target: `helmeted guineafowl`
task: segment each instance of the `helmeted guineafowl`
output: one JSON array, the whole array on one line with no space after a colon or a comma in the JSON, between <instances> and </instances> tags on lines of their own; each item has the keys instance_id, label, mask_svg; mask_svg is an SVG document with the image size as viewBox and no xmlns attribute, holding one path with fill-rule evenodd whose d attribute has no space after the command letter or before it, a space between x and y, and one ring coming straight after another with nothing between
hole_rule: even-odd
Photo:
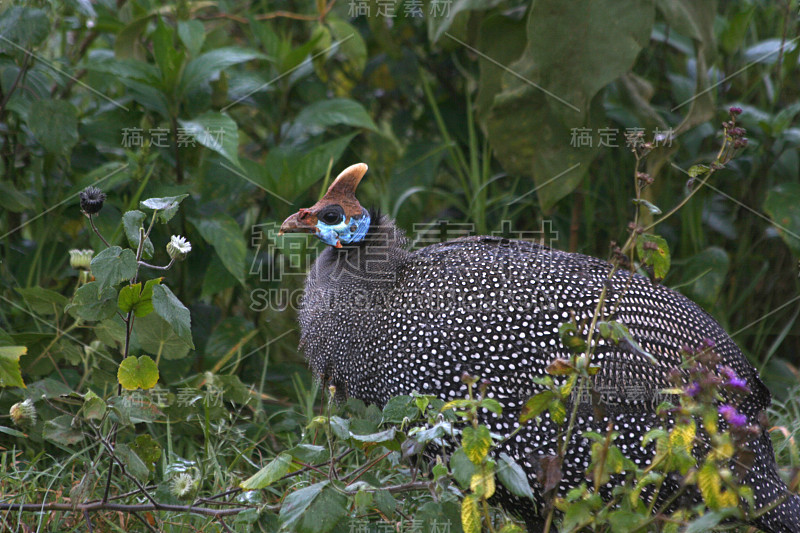
<instances>
[{"instance_id":1,"label":"helmeted guineafowl","mask_svg":"<svg viewBox=\"0 0 800 533\"><path fill-rule=\"evenodd\" d=\"M756 458L741 480L753 489L756 510L783 500L752 523L767 532L800 532L800 498L790 493L777 474L771 441L760 421L771 395L738 347L712 317L684 296L637 274L619 270L608 280L611 264L595 258L555 250L535 243L492 237L467 237L407 252L405 238L388 217L366 211L355 197L355 190L368 168L359 163L342 171L319 202L285 219L280 231L313 233L330 247L323 251L309 272L299 317L302 331L301 346L315 374L343 394L382 406L393 396L417 391L447 400L465 397L464 372L489 381L487 393L503 405L503 414L486 419L496 433L507 435L515 428L524 402L542 389L534 381L556 357L570 357L559 336L559 326L575 316L579 321L592 317L604 286L614 304L613 318L626 325L635 341L656 358L655 364L629 344L599 341L594 358L601 368L592 387L614 387L618 400L599 414L590 403L579 406L576 429L566 450L558 492L562 494L585 479L592 445L581 433L591 430L604 434L610 424L620 435L616 442L625 455L641 467L650 463L654 448L641 448L642 435L665 422L656 414L657 394L671 386L670 371L682 363L681 347L712 343L722 366L746 381L750 392L736 407L759 431L747 443ZM545 414L540 425L529 423L502 448L524 468L541 510L544 490L537 476L537 460L555 453L557 428ZM517 501L497 487L504 504L520 509L531 530L541 523L533 505ZM681 482L667 479L664 491Z\"/></svg>"}]
</instances>

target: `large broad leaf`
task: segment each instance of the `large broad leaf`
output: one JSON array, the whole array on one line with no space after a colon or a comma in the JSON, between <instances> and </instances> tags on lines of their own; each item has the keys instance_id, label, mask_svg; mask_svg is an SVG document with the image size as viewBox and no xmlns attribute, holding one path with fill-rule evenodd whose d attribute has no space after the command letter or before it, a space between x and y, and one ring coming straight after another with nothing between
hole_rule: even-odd
<instances>
[{"instance_id":1,"label":"large broad leaf","mask_svg":"<svg viewBox=\"0 0 800 533\"><path fill-rule=\"evenodd\" d=\"M145 482L151 473L147 466L137 453L126 444L118 444L115 449L115 454L125 466L125 470L141 482Z\"/></svg>"},{"instance_id":2,"label":"large broad leaf","mask_svg":"<svg viewBox=\"0 0 800 533\"><path fill-rule=\"evenodd\" d=\"M533 499L533 494L530 487L530 483L523 469L511 457L504 453L500 453L497 469L497 475L503 485L515 495L524 498Z\"/></svg>"},{"instance_id":3,"label":"large broad leaf","mask_svg":"<svg viewBox=\"0 0 800 533\"><path fill-rule=\"evenodd\" d=\"M236 124L227 114L209 111L191 120L178 120L184 133L190 135L200 144L220 154L236 166L240 166L238 158L238 128Z\"/></svg>"},{"instance_id":4,"label":"large broad leaf","mask_svg":"<svg viewBox=\"0 0 800 533\"><path fill-rule=\"evenodd\" d=\"M794 255L800 256L800 184L794 183L784 183L770 190L764 202L764 209L768 213L781 237L786 243Z\"/></svg>"},{"instance_id":5,"label":"large broad leaf","mask_svg":"<svg viewBox=\"0 0 800 533\"><path fill-rule=\"evenodd\" d=\"M117 306L117 291L112 287L106 287L101 290L99 282L90 282L82 286L76 291L71 303L65 307L65 312L68 312L71 316L90 321L98 321L106 319L112 316L116 312Z\"/></svg>"},{"instance_id":6,"label":"large broad leaf","mask_svg":"<svg viewBox=\"0 0 800 533\"><path fill-rule=\"evenodd\" d=\"M124 314L133 311L137 318L145 317L153 311L152 298L152 292L153 286L159 284L163 278L156 278L147 281L143 286L141 282L123 287L119 292L118 299L118 307Z\"/></svg>"},{"instance_id":7,"label":"large broad leaf","mask_svg":"<svg viewBox=\"0 0 800 533\"><path fill-rule=\"evenodd\" d=\"M303 109L297 116L293 128L300 128L304 130L313 129L323 129L330 126L343 125L365 128L377 132L377 126L361 104L353 100L340 98L316 101Z\"/></svg>"},{"instance_id":8,"label":"large broad leaf","mask_svg":"<svg viewBox=\"0 0 800 533\"><path fill-rule=\"evenodd\" d=\"M0 346L0 388L5 387L25 387L21 374L19 362L20 357L27 352L26 346Z\"/></svg>"},{"instance_id":9,"label":"large broad leaf","mask_svg":"<svg viewBox=\"0 0 800 533\"><path fill-rule=\"evenodd\" d=\"M77 110L70 102L63 100L41 100L32 107L28 116L27 124L40 144L49 152L57 154L68 152L78 142L77 119Z\"/></svg>"},{"instance_id":10,"label":"large broad leaf","mask_svg":"<svg viewBox=\"0 0 800 533\"><path fill-rule=\"evenodd\" d=\"M0 35L4 38L0 39L0 51L5 52L12 50L19 50L19 48L29 49L38 45L47 37L50 27L50 23L45 11L36 8L13 6L6 9L0 16Z\"/></svg>"},{"instance_id":11,"label":"large broad leaf","mask_svg":"<svg viewBox=\"0 0 800 533\"><path fill-rule=\"evenodd\" d=\"M476 10L487 10L499 4L501 0L431 0L428 6L428 11L426 19L428 28L428 36L432 43L438 41L451 26L457 15L462 12Z\"/></svg>"},{"instance_id":12,"label":"large broad leaf","mask_svg":"<svg viewBox=\"0 0 800 533\"><path fill-rule=\"evenodd\" d=\"M324 481L296 491L286 497L281 508L279 517L282 524L286 529L305 533L328 533L347 513L347 499L343 494L331 487L329 481Z\"/></svg>"},{"instance_id":13,"label":"large broad leaf","mask_svg":"<svg viewBox=\"0 0 800 533\"><path fill-rule=\"evenodd\" d=\"M184 358L192 347L177 335L171 325L154 312L142 318L138 318L134 321L133 334L134 341L145 351L166 360Z\"/></svg>"},{"instance_id":14,"label":"large broad leaf","mask_svg":"<svg viewBox=\"0 0 800 533\"><path fill-rule=\"evenodd\" d=\"M207 52L192 60L187 64L182 76L179 88L180 92L196 90L198 85L207 81L227 67L255 59L269 59L264 55L254 51L235 47L226 47ZM190 36L186 29L180 33L182 38Z\"/></svg>"},{"instance_id":15,"label":"large broad leaf","mask_svg":"<svg viewBox=\"0 0 800 533\"><path fill-rule=\"evenodd\" d=\"M692 298L695 302L709 310L717 299L722 288L729 268L730 262L728 255L721 247L709 247L690 258L681 269L682 278L687 285L681 287L682 291Z\"/></svg>"},{"instance_id":16,"label":"large broad leaf","mask_svg":"<svg viewBox=\"0 0 800 533\"><path fill-rule=\"evenodd\" d=\"M137 271L136 255L129 249L123 249L118 246L112 246L102 251L93 258L91 262L91 270L98 284L98 291L102 293L105 288L114 286L123 281L131 280Z\"/></svg>"},{"instance_id":17,"label":"large broad leaf","mask_svg":"<svg viewBox=\"0 0 800 533\"><path fill-rule=\"evenodd\" d=\"M572 146L572 132L578 128L596 129L602 122L602 110L597 94L605 86L630 69L640 50L648 43L654 18L653 2L629 0L600 2L588 0L568 2L545 0L536 2L530 10L527 27L528 44L520 59L508 66L509 72L502 72L504 90L495 97L494 104L487 118L489 140L498 158L509 173L533 177L542 207L547 210L578 185L596 153L596 148ZM581 35L582 39L563 39L563 35Z\"/></svg>"},{"instance_id":18,"label":"large broad leaf","mask_svg":"<svg viewBox=\"0 0 800 533\"><path fill-rule=\"evenodd\" d=\"M207 218L189 218L205 240L211 244L225 267L240 283L244 285L244 277L246 262L247 245L238 223L231 216L219 213Z\"/></svg>"},{"instance_id":19,"label":"large broad leaf","mask_svg":"<svg viewBox=\"0 0 800 533\"><path fill-rule=\"evenodd\" d=\"M80 431L79 426L73 428L73 416L69 415L62 415L45 422L42 434L43 438L47 439L59 444L68 446L76 444L83 440L84 434Z\"/></svg>"},{"instance_id":20,"label":"large broad leaf","mask_svg":"<svg viewBox=\"0 0 800 533\"><path fill-rule=\"evenodd\" d=\"M191 319L189 310L183 304L172 292L166 285L155 285L153 288L152 301L155 312L171 325L176 334L193 349L194 347L191 334Z\"/></svg>"},{"instance_id":21,"label":"large broad leaf","mask_svg":"<svg viewBox=\"0 0 800 533\"><path fill-rule=\"evenodd\" d=\"M22 296L26 303L32 310L38 314L43 315L57 314L69 301L66 297L54 291L38 287L31 287L29 288L20 288L16 289Z\"/></svg>"}]
</instances>

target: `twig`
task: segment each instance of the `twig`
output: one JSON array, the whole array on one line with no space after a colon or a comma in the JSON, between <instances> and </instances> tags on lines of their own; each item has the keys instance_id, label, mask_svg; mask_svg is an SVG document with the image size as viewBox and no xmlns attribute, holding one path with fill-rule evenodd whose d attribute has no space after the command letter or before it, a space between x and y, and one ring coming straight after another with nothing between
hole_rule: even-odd
<instances>
[{"instance_id":1,"label":"twig","mask_svg":"<svg viewBox=\"0 0 800 533\"><path fill-rule=\"evenodd\" d=\"M88 214L89 221L92 228L95 233L107 247L111 247L111 246L108 241L104 238L97 228L94 222L93 218L94 214Z\"/></svg>"},{"instance_id":2,"label":"twig","mask_svg":"<svg viewBox=\"0 0 800 533\"><path fill-rule=\"evenodd\" d=\"M132 512L131 514L140 521L147 527L150 532L154 533L158 533L158 531L149 524L149 522L142 517L136 512Z\"/></svg>"},{"instance_id":3,"label":"twig","mask_svg":"<svg viewBox=\"0 0 800 533\"><path fill-rule=\"evenodd\" d=\"M175 258L172 258L170 262L165 266L152 265L144 261L138 261L138 265L157 270L167 270L172 267L172 266L175 262Z\"/></svg>"},{"instance_id":4,"label":"twig","mask_svg":"<svg viewBox=\"0 0 800 533\"><path fill-rule=\"evenodd\" d=\"M36 503L24 504L0 503L0 511L31 511L35 512L54 511L100 511L105 510L132 513L151 511L166 511L192 513L215 517L234 515L246 511L248 507L225 509L211 509L197 506L165 504L156 501L143 504L122 504L100 501L102 502L85 503L75 505L71 503Z\"/></svg>"}]
</instances>

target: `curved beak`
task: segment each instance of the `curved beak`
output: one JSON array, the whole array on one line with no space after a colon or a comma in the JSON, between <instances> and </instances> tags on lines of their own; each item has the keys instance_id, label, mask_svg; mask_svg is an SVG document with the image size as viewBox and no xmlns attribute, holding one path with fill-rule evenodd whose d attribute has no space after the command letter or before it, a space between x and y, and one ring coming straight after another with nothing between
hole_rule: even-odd
<instances>
[{"instance_id":1,"label":"curved beak","mask_svg":"<svg viewBox=\"0 0 800 533\"><path fill-rule=\"evenodd\" d=\"M282 224L278 235L282 235L285 233L299 233L303 232L308 233L316 233L318 229L315 224L317 219L309 212L305 210L302 210L288 217Z\"/></svg>"}]
</instances>

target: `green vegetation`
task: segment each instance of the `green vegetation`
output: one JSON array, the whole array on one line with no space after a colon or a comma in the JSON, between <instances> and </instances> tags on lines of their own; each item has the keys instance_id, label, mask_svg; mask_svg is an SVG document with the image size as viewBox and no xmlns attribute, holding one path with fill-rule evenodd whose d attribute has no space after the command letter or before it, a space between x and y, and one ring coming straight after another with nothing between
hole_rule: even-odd
<instances>
[{"instance_id":1,"label":"green vegetation","mask_svg":"<svg viewBox=\"0 0 800 533\"><path fill-rule=\"evenodd\" d=\"M514 459L489 453L499 438L478 422L477 411L504 408L484 396L480 376L464 376L472 394L451 403L418 394L395 398L382 410L351 399L340 405L311 377L299 352L295 311L304 273L320 243L275 235L284 217L315 202L338 170L361 160L371 166L358 194L395 218L410 235L457 237L460 231L534 235L557 247L610 259L620 268L634 267L696 300L721 323L752 361L775 397L769 423L784 478L795 492L800 482L800 323L797 265L800 257L800 80L796 1L644 1L473 0L210 2L126 0L31 2L0 6L0 432L0 531L387 531L519 531L524 525L490 500L500 487L524 498L531 494ZM543 511L554 531L649 531L656 526L702 532L737 514L735 502L749 495L732 481L727 465L746 427L714 434L719 450L698 464L688 451L697 427L689 416L682 423L647 434L659 452L653 466L644 470L624 459L611 434L594 434L588 481ZM529 424L546 411L572 432L568 396L587 387L596 339L580 337L580 324L565 323L561 338L574 357L553 362L550 374L569 378L530 400L522 416ZM706 504L686 509L653 508L638 495L659 486L667 472L678 472L699 488ZM710 386L662 409L711 420L717 388ZM686 367L699 376L712 375L713 347L688 347ZM613 342L628 342L626 328L596 313L598 335ZM630 481L605 504L595 491L609 476L623 471Z\"/></svg>"}]
</instances>

